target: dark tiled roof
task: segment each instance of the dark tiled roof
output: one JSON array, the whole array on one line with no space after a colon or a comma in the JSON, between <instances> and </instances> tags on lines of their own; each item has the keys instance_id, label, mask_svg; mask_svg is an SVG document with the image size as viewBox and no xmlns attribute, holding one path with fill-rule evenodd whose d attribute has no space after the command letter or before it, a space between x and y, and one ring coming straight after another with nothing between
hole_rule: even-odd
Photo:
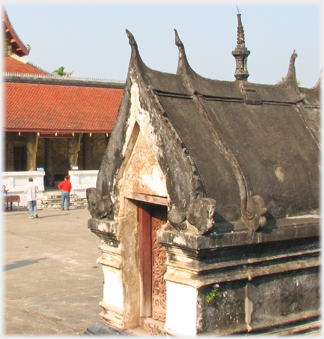
<instances>
[{"instance_id":1,"label":"dark tiled roof","mask_svg":"<svg viewBox=\"0 0 324 339\"><path fill-rule=\"evenodd\" d=\"M108 144L107 155L116 154L115 149L123 149L122 141L130 114L128 101L131 94L132 83L138 83L142 109L148 111L155 131L159 131L159 146L163 155L159 160L161 168L166 168L167 183L172 205L184 209L192 197L199 194L216 200L216 210L219 215L231 222L239 219L245 207L245 200L252 195L261 195L270 212L276 217L309 213L319 208L319 122L320 108L319 104L320 82L313 89L302 89L297 86L295 64L296 52L292 55L287 75L284 81L278 85L255 84L242 80L232 82L207 79L194 72L188 63L182 43L178 43L179 51L178 73L172 74L155 71L145 65L139 54L136 41L128 31L132 52L125 92L115 127L111 137L111 151ZM181 165L179 146L194 166ZM111 173L105 175L109 184L119 164L115 164ZM199 179L199 185L193 185Z\"/></svg>"},{"instance_id":2,"label":"dark tiled roof","mask_svg":"<svg viewBox=\"0 0 324 339\"><path fill-rule=\"evenodd\" d=\"M57 132L78 132L111 133L117 116L119 107L123 94L123 89L118 88L94 87L81 86L33 83L4 82L4 96L5 100L4 109L4 131L29 131L44 132L48 131Z\"/></svg>"}]
</instances>

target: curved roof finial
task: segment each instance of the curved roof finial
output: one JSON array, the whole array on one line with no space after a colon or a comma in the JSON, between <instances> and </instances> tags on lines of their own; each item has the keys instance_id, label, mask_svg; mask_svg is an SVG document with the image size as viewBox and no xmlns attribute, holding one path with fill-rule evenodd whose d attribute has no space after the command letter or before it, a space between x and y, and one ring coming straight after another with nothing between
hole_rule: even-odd
<instances>
[{"instance_id":1,"label":"curved roof finial","mask_svg":"<svg viewBox=\"0 0 324 339\"><path fill-rule=\"evenodd\" d=\"M179 37L178 33L176 29L174 29L175 33L175 43L178 48L179 52L179 59L178 63L177 74L186 73L190 67L187 60L185 52L185 49L183 44Z\"/></svg>"},{"instance_id":2,"label":"curved roof finial","mask_svg":"<svg viewBox=\"0 0 324 339\"><path fill-rule=\"evenodd\" d=\"M321 69L318 81L317 82L314 87L315 88L320 89L322 80L322 71L323 73L322 69Z\"/></svg>"},{"instance_id":3,"label":"curved roof finial","mask_svg":"<svg viewBox=\"0 0 324 339\"><path fill-rule=\"evenodd\" d=\"M137 44L134 37L130 31L126 29L126 33L129 39L129 44L132 46L137 47Z\"/></svg>"},{"instance_id":4,"label":"curved roof finial","mask_svg":"<svg viewBox=\"0 0 324 339\"><path fill-rule=\"evenodd\" d=\"M250 53L250 52L245 46L245 42L244 31L243 26L241 20L241 14L239 13L237 15L238 22L237 35L237 45L235 49L232 53L236 60L236 65L235 78L238 80L244 80L246 81L249 76L249 74L247 70L247 58ZM238 7L237 8L238 12L239 12Z\"/></svg>"},{"instance_id":5,"label":"curved roof finial","mask_svg":"<svg viewBox=\"0 0 324 339\"><path fill-rule=\"evenodd\" d=\"M175 43L178 48L182 50L184 50L184 46L182 42L179 37L178 33L176 29L174 29L175 33Z\"/></svg>"},{"instance_id":6,"label":"curved roof finial","mask_svg":"<svg viewBox=\"0 0 324 339\"><path fill-rule=\"evenodd\" d=\"M130 65L131 65L142 71L147 67L142 60L140 56L137 44L134 37L130 31L126 29L126 33L129 40L129 43L131 47L131 58Z\"/></svg>"},{"instance_id":7,"label":"curved roof finial","mask_svg":"<svg viewBox=\"0 0 324 339\"><path fill-rule=\"evenodd\" d=\"M296 50L294 50L290 58L289 64L289 68L286 76L282 82L283 83L285 84L291 82L297 85L296 73L295 64L295 60L298 56Z\"/></svg>"},{"instance_id":8,"label":"curved roof finial","mask_svg":"<svg viewBox=\"0 0 324 339\"><path fill-rule=\"evenodd\" d=\"M287 76L287 78L291 76L291 78L292 76L295 80L296 78L295 61L298 56L297 52L295 51L297 50L294 50L291 56L290 61L289 68Z\"/></svg>"}]
</instances>

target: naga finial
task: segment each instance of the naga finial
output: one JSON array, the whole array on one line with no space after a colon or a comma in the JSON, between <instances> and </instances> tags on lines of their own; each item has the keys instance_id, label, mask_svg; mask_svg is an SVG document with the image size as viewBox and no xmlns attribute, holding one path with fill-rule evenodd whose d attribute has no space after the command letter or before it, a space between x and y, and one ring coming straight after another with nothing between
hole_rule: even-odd
<instances>
[{"instance_id":1,"label":"naga finial","mask_svg":"<svg viewBox=\"0 0 324 339\"><path fill-rule=\"evenodd\" d=\"M137 46L135 39L131 32L126 29L126 33L129 39L129 44L132 46Z\"/></svg>"},{"instance_id":2,"label":"naga finial","mask_svg":"<svg viewBox=\"0 0 324 339\"><path fill-rule=\"evenodd\" d=\"M178 33L176 29L174 29L175 33L175 43L178 48L183 49L184 49L184 46L182 42L179 37Z\"/></svg>"}]
</instances>

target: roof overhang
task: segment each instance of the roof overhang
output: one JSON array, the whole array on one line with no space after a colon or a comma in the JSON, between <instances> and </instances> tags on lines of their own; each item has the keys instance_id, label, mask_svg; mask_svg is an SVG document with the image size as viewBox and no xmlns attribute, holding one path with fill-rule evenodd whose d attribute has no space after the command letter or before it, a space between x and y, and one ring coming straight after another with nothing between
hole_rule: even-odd
<instances>
[{"instance_id":1,"label":"roof overhang","mask_svg":"<svg viewBox=\"0 0 324 339\"><path fill-rule=\"evenodd\" d=\"M20 56L25 56L29 55L29 51L27 48L20 39L15 31L12 26L9 19L7 14L4 8L2 8L2 13L4 25L4 29L6 36L9 40L9 41L12 46L12 52Z\"/></svg>"},{"instance_id":2,"label":"roof overhang","mask_svg":"<svg viewBox=\"0 0 324 339\"><path fill-rule=\"evenodd\" d=\"M39 129L35 128L31 129L23 128L4 128L3 131L6 132L17 132L17 133L21 132L40 133L47 133L47 134L51 133L55 134L56 133L79 133L104 134L109 133L109 135L112 131L111 129L109 130L90 130L86 129L84 130L64 129Z\"/></svg>"}]
</instances>

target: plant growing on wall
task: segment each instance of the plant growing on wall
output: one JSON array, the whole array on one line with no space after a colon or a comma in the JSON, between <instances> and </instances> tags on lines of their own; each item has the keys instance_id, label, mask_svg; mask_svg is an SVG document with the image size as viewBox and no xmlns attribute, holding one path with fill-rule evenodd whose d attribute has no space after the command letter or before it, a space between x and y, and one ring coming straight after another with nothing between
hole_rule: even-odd
<instances>
[{"instance_id":1,"label":"plant growing on wall","mask_svg":"<svg viewBox=\"0 0 324 339\"><path fill-rule=\"evenodd\" d=\"M205 296L205 299L208 305L214 300L217 294L218 290L220 286L219 284L214 284L212 289L210 293L209 294Z\"/></svg>"},{"instance_id":2,"label":"plant growing on wall","mask_svg":"<svg viewBox=\"0 0 324 339\"><path fill-rule=\"evenodd\" d=\"M158 325L154 323L153 325L149 322L147 322L147 324L149 328L148 332L150 335L157 336L162 336L166 334L160 329Z\"/></svg>"}]
</instances>

